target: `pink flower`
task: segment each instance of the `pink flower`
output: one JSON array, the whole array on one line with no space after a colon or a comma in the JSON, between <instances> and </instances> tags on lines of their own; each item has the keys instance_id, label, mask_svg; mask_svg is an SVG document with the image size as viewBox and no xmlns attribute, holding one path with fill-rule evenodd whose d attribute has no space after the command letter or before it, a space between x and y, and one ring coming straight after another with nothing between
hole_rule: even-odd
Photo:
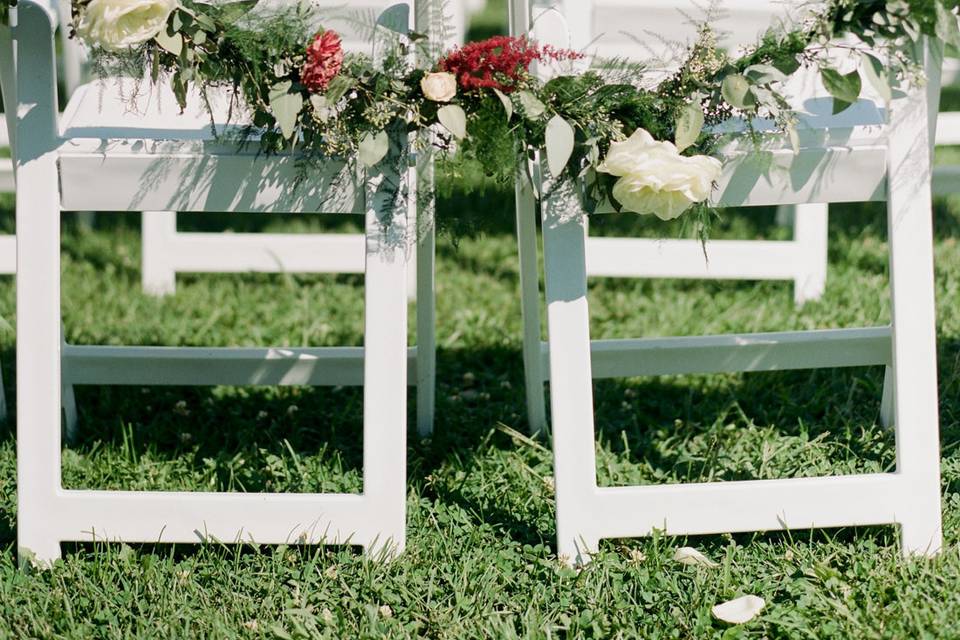
<instances>
[{"instance_id":1,"label":"pink flower","mask_svg":"<svg viewBox=\"0 0 960 640\"><path fill-rule=\"evenodd\" d=\"M308 91L313 92L325 91L334 77L338 75L341 69L344 56L340 37L336 32L328 30L315 35L313 41L307 48L307 59L301 71L301 81Z\"/></svg>"}]
</instances>

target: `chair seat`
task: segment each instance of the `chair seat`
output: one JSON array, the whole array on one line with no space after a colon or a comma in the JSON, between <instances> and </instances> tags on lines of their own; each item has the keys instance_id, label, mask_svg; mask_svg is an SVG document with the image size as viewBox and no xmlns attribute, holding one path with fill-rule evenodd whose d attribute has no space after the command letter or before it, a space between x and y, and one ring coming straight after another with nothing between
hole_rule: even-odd
<instances>
[{"instance_id":1,"label":"chair seat","mask_svg":"<svg viewBox=\"0 0 960 640\"><path fill-rule=\"evenodd\" d=\"M182 114L167 83L151 86L148 80L138 83L130 78L84 84L73 93L60 122L61 206L66 210L137 211L203 211L363 213L364 205L359 173L354 163L334 159L305 166L303 157L293 153L262 155L255 137L242 147L235 141L246 124L241 103L226 90L210 90L208 97L212 115L205 110L203 98L195 91L188 96L188 106Z\"/></svg>"}]
</instances>

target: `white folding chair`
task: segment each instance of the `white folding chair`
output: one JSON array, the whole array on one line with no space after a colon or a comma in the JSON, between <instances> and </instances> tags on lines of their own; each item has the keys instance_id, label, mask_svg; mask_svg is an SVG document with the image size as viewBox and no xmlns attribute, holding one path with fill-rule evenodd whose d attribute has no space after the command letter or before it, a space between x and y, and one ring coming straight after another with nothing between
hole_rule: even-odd
<instances>
[{"instance_id":1,"label":"white folding chair","mask_svg":"<svg viewBox=\"0 0 960 640\"><path fill-rule=\"evenodd\" d=\"M405 542L406 371L415 367L416 354L407 348L407 267L412 247L411 208L415 206L416 170L408 167L407 134L394 131L389 157L371 171L357 172L347 163L332 161L308 183L296 180L295 158L289 155L270 156L218 143L210 137L209 117L194 103L187 115L152 108L133 115L95 83L78 88L58 124L53 37L57 17L36 0L19 0L14 36L17 49L17 368L18 550L21 558L46 563L60 556L59 542L90 540L187 543L209 540L361 545L371 552L399 553ZM363 347L311 348L212 348L60 346L60 215L62 210L283 212L363 214L365 218L365 334ZM64 374L77 384L276 385L363 385L364 488L361 494L267 494L68 490L61 483L60 379ZM391 24L411 22L408 4L388 9ZM174 103L169 92L160 102Z\"/></svg>"},{"instance_id":2,"label":"white folding chair","mask_svg":"<svg viewBox=\"0 0 960 640\"><path fill-rule=\"evenodd\" d=\"M699 240L602 237L586 237L588 275L605 277L782 280L793 281L796 304L819 299L824 292L827 272L828 204L808 203L781 207L777 219L792 220L793 239L788 241L756 240L722 240L711 242L708 259ZM685 24L681 9L697 10L688 0L546 0L510 0L510 31L517 36L530 32L532 15L551 7L566 15L570 29L559 44L603 59L670 60L674 47L695 35L694 24ZM539 277L536 248L535 202L530 188L518 181L516 198L518 239L521 265L521 291L525 344L524 355L529 426L534 433L545 426L544 370L539 366L540 316ZM759 35L787 12L784 5L763 0L736 0L723 3L724 16L715 26L724 35L723 44L729 48L755 43Z\"/></svg>"},{"instance_id":3,"label":"white folding chair","mask_svg":"<svg viewBox=\"0 0 960 640\"><path fill-rule=\"evenodd\" d=\"M548 194L541 203L549 340L541 362L550 379L557 511L558 552L571 561L587 561L601 539L649 535L656 529L671 535L889 524L899 524L904 554L934 554L942 545L939 481L939 454L931 200L931 133L936 111L942 53L939 43L929 42L924 51L928 88L912 90L883 107L879 100L864 99L841 114L832 116L832 100L817 82L807 78L800 106L800 152L795 154L785 136L770 135L763 144L772 164L759 168L754 143L747 139L721 150L726 165L713 204L733 206L766 206L820 202L886 201L891 252L892 324L880 327L777 333L600 341L590 341L587 291L589 253L581 207L574 185L546 180L538 192ZM592 387L593 379L720 372L749 372L863 366L887 366L885 411L896 426L896 472L756 481L620 487L597 487ZM538 21L535 34L542 42L567 28L561 13L551 10Z\"/></svg>"},{"instance_id":4,"label":"white folding chair","mask_svg":"<svg viewBox=\"0 0 960 640\"><path fill-rule=\"evenodd\" d=\"M341 234L197 233L177 232L176 212L156 211L142 215L142 285L146 292L156 294L172 293L177 272L262 272L363 273L365 261L365 235L360 233ZM431 211L420 211L421 237L408 270L408 289L411 299L417 299L417 410L418 433L423 437L433 432L435 400L435 322L434 277L435 240ZM82 80L85 51L78 41L69 37L69 29L60 29L62 82L70 96ZM348 50L367 50L371 48L367 25L361 24L364 7L353 7L350 15L341 14ZM4 94L16 99L10 27L0 27L0 81ZM72 381L65 375L63 387L65 433L70 440L76 435L78 415ZM0 273L15 273L16 237L0 235ZM466 21L459 1L451 13L445 4L446 20L453 28L451 39L462 38ZM425 31L429 28L430 10L441 10L426 0L417 5ZM61 23L70 18L70 0L62 0L56 5ZM419 168L421 179L432 183L433 168L425 158ZM0 381L0 419L6 418L6 402ZM5 130L14 131L13 111L8 110ZM393 2L381 0L366 7L372 12L375 4L381 11ZM13 192L13 163L11 159L9 181ZM0 182L6 177L0 160Z\"/></svg>"}]
</instances>

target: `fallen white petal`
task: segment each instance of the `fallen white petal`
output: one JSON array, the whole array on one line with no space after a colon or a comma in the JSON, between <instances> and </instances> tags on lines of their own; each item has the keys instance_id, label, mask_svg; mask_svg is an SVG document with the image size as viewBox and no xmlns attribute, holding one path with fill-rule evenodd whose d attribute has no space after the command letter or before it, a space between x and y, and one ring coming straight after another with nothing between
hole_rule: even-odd
<instances>
[{"instance_id":1,"label":"fallen white petal","mask_svg":"<svg viewBox=\"0 0 960 640\"><path fill-rule=\"evenodd\" d=\"M674 556L674 561L687 565L692 565L709 567L713 568L719 566L718 564L693 547L683 547L677 549Z\"/></svg>"},{"instance_id":2,"label":"fallen white petal","mask_svg":"<svg viewBox=\"0 0 960 640\"><path fill-rule=\"evenodd\" d=\"M732 624L741 624L747 622L757 616L765 606L765 602L763 598L752 595L746 595L715 606L711 610L714 617L725 622Z\"/></svg>"}]
</instances>

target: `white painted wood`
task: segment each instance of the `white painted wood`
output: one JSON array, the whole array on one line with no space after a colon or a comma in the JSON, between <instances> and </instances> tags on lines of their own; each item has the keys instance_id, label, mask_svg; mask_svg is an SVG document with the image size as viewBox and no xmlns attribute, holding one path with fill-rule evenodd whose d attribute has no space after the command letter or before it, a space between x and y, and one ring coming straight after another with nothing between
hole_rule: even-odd
<instances>
[{"instance_id":1,"label":"white painted wood","mask_svg":"<svg viewBox=\"0 0 960 640\"><path fill-rule=\"evenodd\" d=\"M894 385L893 370L891 366L887 366L884 373L884 377L879 421L882 426L888 429L892 428L895 422L894 401Z\"/></svg>"},{"instance_id":2,"label":"white painted wood","mask_svg":"<svg viewBox=\"0 0 960 640\"><path fill-rule=\"evenodd\" d=\"M707 336L606 340L591 341L591 360L594 379L728 372L755 372L823 368L839 368L891 364L891 332L889 327ZM545 342L541 352L542 366L548 371L550 363L550 350Z\"/></svg>"},{"instance_id":3,"label":"white painted wood","mask_svg":"<svg viewBox=\"0 0 960 640\"><path fill-rule=\"evenodd\" d=\"M526 179L518 179L515 186L516 200L516 218L519 260L519 280L523 329L523 355L528 426L531 433L545 431L547 424L544 384L547 368L541 363L540 348L541 344L540 278L536 224L537 206L531 187Z\"/></svg>"},{"instance_id":4,"label":"white painted wood","mask_svg":"<svg viewBox=\"0 0 960 640\"><path fill-rule=\"evenodd\" d=\"M850 176L848 199L888 200L893 308L892 327L730 336L688 337L590 342L587 292L589 260L610 271L623 270L609 254L627 255L623 239L612 239L607 245L586 238L585 220L573 186L551 184L549 176L538 186L547 194L542 203L548 330L548 341L541 361L550 371L557 514L558 551L567 562L587 562L601 539L648 535L657 529L674 536L743 531L887 524L899 524L904 555L935 555L942 546L940 503L931 193L932 130L939 87L940 53L932 42L925 51L929 89L914 89L892 103L882 122L871 121L866 104L853 110L863 122L845 124L839 139L836 126L816 145L810 135L792 164L775 147L784 141L770 140L774 172L745 171L746 150L732 146L722 150L727 167L717 200L754 205L803 204L840 190L840 183L827 184L839 176ZM727 371L760 371L883 364L888 370L881 419L896 423L897 467L894 473L776 480L598 488L596 476L592 382L594 378ZM814 112L806 123L809 132L820 118ZM822 249L825 241L818 229L814 242Z\"/></svg>"},{"instance_id":5,"label":"white painted wood","mask_svg":"<svg viewBox=\"0 0 960 640\"><path fill-rule=\"evenodd\" d=\"M906 485L908 500L904 501L897 521L901 524L902 547L905 554L928 555L939 553L942 545L940 493L939 432L931 187L932 135L939 98L939 84L942 61L942 45L929 44L924 53L928 80L927 91L914 91L892 109L890 145L888 219L892 302L894 411L897 448L897 473Z\"/></svg>"},{"instance_id":6,"label":"white painted wood","mask_svg":"<svg viewBox=\"0 0 960 640\"><path fill-rule=\"evenodd\" d=\"M63 351L63 373L74 385L197 386L220 385L247 386L363 386L363 373L364 347L322 347L300 348L238 347L207 348L203 347L108 346L66 344ZM410 384L417 384L417 347L410 347L407 366Z\"/></svg>"},{"instance_id":7,"label":"white painted wood","mask_svg":"<svg viewBox=\"0 0 960 640\"><path fill-rule=\"evenodd\" d=\"M419 437L426 437L432 434L435 420L436 372L436 343L435 264L435 197L422 193L418 190L411 202L413 212L412 227L417 235L416 266L416 302L417 324L416 370L415 377L417 389L417 424ZM434 163L429 154L420 154L417 159L416 172L411 176L410 183L419 187L422 183L431 189L434 181Z\"/></svg>"},{"instance_id":8,"label":"white painted wood","mask_svg":"<svg viewBox=\"0 0 960 640\"><path fill-rule=\"evenodd\" d=\"M651 486L595 488L586 496L590 503L591 530L601 532L599 537L632 537L638 535L650 535L657 529L668 535L703 535L716 533L879 525L901 521L904 506L911 498L908 485L898 474L867 474L850 476L720 482Z\"/></svg>"},{"instance_id":9,"label":"white painted wood","mask_svg":"<svg viewBox=\"0 0 960 640\"><path fill-rule=\"evenodd\" d=\"M144 292L158 296L174 294L176 286L176 263L178 258L182 260L191 256L173 245L179 239L176 228L177 224L176 213L168 211L158 211L142 214L141 219L141 284ZM212 247L208 247L209 251L197 253L201 256L209 256L213 253L212 264L217 264L216 258L222 245L217 243ZM198 241L208 237L204 234Z\"/></svg>"},{"instance_id":10,"label":"white painted wood","mask_svg":"<svg viewBox=\"0 0 960 640\"><path fill-rule=\"evenodd\" d=\"M290 234L173 232L168 225L177 221L167 216L144 216L145 225L148 218L157 218L164 227L150 233L156 234L159 246L174 271L198 273L248 273L252 272L273 273L291 272L300 273L362 273L364 269L363 252L356 249L363 247L363 236L359 234ZM317 246L322 240L325 250L318 253ZM264 242L264 237L269 237L270 242Z\"/></svg>"},{"instance_id":11,"label":"white painted wood","mask_svg":"<svg viewBox=\"0 0 960 640\"><path fill-rule=\"evenodd\" d=\"M397 554L403 551L405 543L406 485L406 454L407 310L406 279L410 229L407 204L385 196L406 174L406 140L402 147L392 151L381 165L381 175L367 179L366 252L364 366L364 498L370 501L372 520L378 521L380 528L375 539L369 541L366 546L371 553ZM401 169L386 170L389 164L400 161Z\"/></svg>"},{"instance_id":12,"label":"white painted wood","mask_svg":"<svg viewBox=\"0 0 960 640\"><path fill-rule=\"evenodd\" d=\"M828 270L828 228L829 206L822 204L800 204L795 207L794 234L794 245L800 248L803 264L794 274L794 302L799 306L806 302L819 300L825 292Z\"/></svg>"},{"instance_id":13,"label":"white painted wood","mask_svg":"<svg viewBox=\"0 0 960 640\"><path fill-rule=\"evenodd\" d=\"M57 493L60 489L60 440L61 418L60 358L61 338L60 315L60 212L57 188L57 100L52 26L56 19L31 0L25 0L16 7L16 26L17 144L15 150L18 176L17 203L17 471L18 508L17 515L18 555L22 562L33 559L43 564L59 557L59 538L49 523L58 511Z\"/></svg>"},{"instance_id":14,"label":"white painted wood","mask_svg":"<svg viewBox=\"0 0 960 640\"><path fill-rule=\"evenodd\" d=\"M586 241L588 275L602 277L644 277L654 269L658 269L662 278L726 279L739 274L758 280L780 280L793 277L799 266L806 258L801 248L792 241L768 241L761 244L747 240L714 240L709 242L707 256L699 240L669 240L589 236Z\"/></svg>"},{"instance_id":15,"label":"white painted wood","mask_svg":"<svg viewBox=\"0 0 960 640\"><path fill-rule=\"evenodd\" d=\"M588 562L590 553L596 549L603 532L588 515L588 504L596 488L596 471L593 411L591 353L587 291L584 219L571 184L567 182L558 185L547 182L542 193L547 194L541 201L550 365L552 421L558 555L567 562Z\"/></svg>"},{"instance_id":16,"label":"white painted wood","mask_svg":"<svg viewBox=\"0 0 960 640\"><path fill-rule=\"evenodd\" d=\"M74 100L67 107L62 130L57 124L52 15L35 0L21 0L17 9L17 165L18 483L18 551L21 561L45 565L58 557L60 541L197 542L203 540L359 544L376 557L390 557L402 551L405 543L407 368L416 375L425 357L407 346L407 273L417 245L412 233L416 190L406 183L417 174L409 168L408 138L402 128L393 131L388 159L362 176L331 162L310 188L293 189L292 157L282 156L263 163L252 155L205 145L198 130L191 132L189 115L175 125L184 138L178 141L162 119L149 125L126 117L118 128L79 128L82 110ZM139 199L182 203L199 210L282 211L362 213L364 217L363 272L365 276L364 346L356 348L302 349L197 349L63 345L60 335L60 279L59 224L61 208L83 204L94 210L141 210ZM61 397L72 396L72 384L144 384L362 384L364 388L364 486L362 494L274 495L63 490L60 477ZM172 166L181 190L194 194L181 197L162 170ZM114 182L87 172L98 161L101 175L116 170L120 178ZM142 178L140 193L133 191L130 175ZM70 430L73 403L63 404ZM192 165L194 174L177 173ZM170 214L158 214L169 226Z\"/></svg>"},{"instance_id":17,"label":"white painted wood","mask_svg":"<svg viewBox=\"0 0 960 640\"><path fill-rule=\"evenodd\" d=\"M942 112L938 115L936 135L936 144L945 146L952 145L960 145L960 112Z\"/></svg>"}]
</instances>

